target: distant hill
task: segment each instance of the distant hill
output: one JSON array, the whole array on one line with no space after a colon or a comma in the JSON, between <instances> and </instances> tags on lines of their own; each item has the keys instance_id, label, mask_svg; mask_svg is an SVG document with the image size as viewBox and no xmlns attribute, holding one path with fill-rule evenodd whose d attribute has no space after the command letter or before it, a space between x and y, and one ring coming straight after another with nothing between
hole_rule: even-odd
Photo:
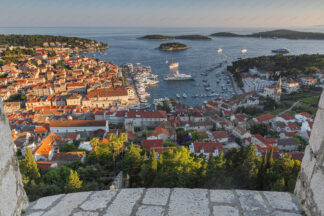
<instances>
[{"instance_id":1,"label":"distant hill","mask_svg":"<svg viewBox=\"0 0 324 216\"><path fill-rule=\"evenodd\" d=\"M280 30L276 30L261 32L250 34L243 35L227 32L220 32L212 34L211 35L211 36L216 37L254 37L259 38L257 37L268 38L276 38L295 39L309 39L320 40L324 40L324 33L310 32L292 31L294 30L278 29Z\"/></svg>"},{"instance_id":2,"label":"distant hill","mask_svg":"<svg viewBox=\"0 0 324 216\"><path fill-rule=\"evenodd\" d=\"M137 39L155 40L173 40L177 39L190 40L211 40L213 39L207 36L201 35L186 35L172 36L168 36L156 34L151 34L153 35L147 35Z\"/></svg>"},{"instance_id":3,"label":"distant hill","mask_svg":"<svg viewBox=\"0 0 324 216\"><path fill-rule=\"evenodd\" d=\"M18 35L10 34L6 35L2 34L0 36L0 46L8 45L11 46L24 46L28 48L31 48L35 46L43 46L43 43L46 42L50 43L51 42L58 42L62 44L65 43L68 44L66 45L73 48L77 46L77 47L86 49L85 43L86 44L90 44L95 43L98 41L83 38L75 37L58 36L46 35ZM106 44L101 42L99 47L96 48L100 49L104 49L110 47Z\"/></svg>"},{"instance_id":4,"label":"distant hill","mask_svg":"<svg viewBox=\"0 0 324 216\"><path fill-rule=\"evenodd\" d=\"M181 43L175 42L173 43L166 43L160 44L160 45L157 49L165 51L171 51L180 50L184 50L189 48L191 48L186 45Z\"/></svg>"}]
</instances>

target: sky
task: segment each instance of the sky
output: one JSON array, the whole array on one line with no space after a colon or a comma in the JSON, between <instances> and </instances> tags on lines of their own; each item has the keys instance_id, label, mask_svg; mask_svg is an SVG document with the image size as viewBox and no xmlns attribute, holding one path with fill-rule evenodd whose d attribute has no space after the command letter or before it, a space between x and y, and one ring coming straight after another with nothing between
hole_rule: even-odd
<instances>
[{"instance_id":1,"label":"sky","mask_svg":"<svg viewBox=\"0 0 324 216\"><path fill-rule=\"evenodd\" d=\"M102 27L118 26L123 27L294 27L305 26L324 25L324 0L0 0L0 27L53 27L64 26L87 27L91 26Z\"/></svg>"}]
</instances>

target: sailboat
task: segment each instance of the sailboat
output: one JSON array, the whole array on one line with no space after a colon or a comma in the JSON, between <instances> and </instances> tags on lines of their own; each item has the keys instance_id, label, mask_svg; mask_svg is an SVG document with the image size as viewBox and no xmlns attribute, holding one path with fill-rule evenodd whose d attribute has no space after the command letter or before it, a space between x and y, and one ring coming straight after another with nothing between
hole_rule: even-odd
<instances>
[{"instance_id":1,"label":"sailboat","mask_svg":"<svg viewBox=\"0 0 324 216\"><path fill-rule=\"evenodd\" d=\"M165 63L168 64L168 61L166 56L166 60Z\"/></svg>"}]
</instances>

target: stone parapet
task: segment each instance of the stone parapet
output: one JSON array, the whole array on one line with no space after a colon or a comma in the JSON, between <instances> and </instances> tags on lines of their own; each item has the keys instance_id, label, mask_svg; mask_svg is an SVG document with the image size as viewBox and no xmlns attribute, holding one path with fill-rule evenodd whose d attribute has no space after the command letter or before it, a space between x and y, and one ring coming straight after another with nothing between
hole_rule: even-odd
<instances>
[{"instance_id":1,"label":"stone parapet","mask_svg":"<svg viewBox=\"0 0 324 216\"><path fill-rule=\"evenodd\" d=\"M293 216L302 215L297 199L293 194L281 192L269 192L238 190L217 190L176 188L172 189L168 188L151 188L147 189L141 188L130 188L125 189L75 193L64 195L59 195L42 198L32 203L27 211L26 215L31 216L55 216L60 215L69 216L128 216L132 215L143 216L162 216L167 215L171 216L210 215L229 216L242 215L246 216L253 215L276 215Z\"/></svg>"},{"instance_id":2,"label":"stone parapet","mask_svg":"<svg viewBox=\"0 0 324 216\"><path fill-rule=\"evenodd\" d=\"M309 144L306 148L304 157L302 163L301 170L298 177L295 189L295 193L299 199L299 200L307 215L324 215L324 93L322 93L320 101L319 106L313 126L312 130Z\"/></svg>"},{"instance_id":3,"label":"stone parapet","mask_svg":"<svg viewBox=\"0 0 324 216\"><path fill-rule=\"evenodd\" d=\"M28 208L28 199L24 190L23 185L21 179L18 162L15 154L13 141L11 136L11 132L2 104L0 97L0 216L7 216L20 215L23 209Z\"/></svg>"}]
</instances>

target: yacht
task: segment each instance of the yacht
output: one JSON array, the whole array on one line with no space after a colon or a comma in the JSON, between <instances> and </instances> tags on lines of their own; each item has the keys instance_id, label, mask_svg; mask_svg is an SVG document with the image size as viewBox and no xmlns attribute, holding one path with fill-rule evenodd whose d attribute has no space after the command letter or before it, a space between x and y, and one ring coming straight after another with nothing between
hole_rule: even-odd
<instances>
[{"instance_id":1,"label":"yacht","mask_svg":"<svg viewBox=\"0 0 324 216\"><path fill-rule=\"evenodd\" d=\"M187 97L186 93L183 93L183 98L187 98Z\"/></svg>"},{"instance_id":2,"label":"yacht","mask_svg":"<svg viewBox=\"0 0 324 216\"><path fill-rule=\"evenodd\" d=\"M222 51L222 48L220 48L216 51L219 53L222 53L223 49Z\"/></svg>"},{"instance_id":3,"label":"yacht","mask_svg":"<svg viewBox=\"0 0 324 216\"><path fill-rule=\"evenodd\" d=\"M177 69L175 72L171 73L166 77L163 79L166 81L177 81L188 80L192 80L194 79L193 76L185 74L178 73L180 72Z\"/></svg>"},{"instance_id":4,"label":"yacht","mask_svg":"<svg viewBox=\"0 0 324 216\"><path fill-rule=\"evenodd\" d=\"M241 53L243 54L247 53L247 49L241 49Z\"/></svg>"},{"instance_id":5,"label":"yacht","mask_svg":"<svg viewBox=\"0 0 324 216\"><path fill-rule=\"evenodd\" d=\"M290 52L290 50L286 48L282 48L284 49L278 49L272 50L273 53L284 54L286 54Z\"/></svg>"},{"instance_id":6,"label":"yacht","mask_svg":"<svg viewBox=\"0 0 324 216\"><path fill-rule=\"evenodd\" d=\"M180 94L177 93L176 96L178 98L182 97L180 95Z\"/></svg>"}]
</instances>

